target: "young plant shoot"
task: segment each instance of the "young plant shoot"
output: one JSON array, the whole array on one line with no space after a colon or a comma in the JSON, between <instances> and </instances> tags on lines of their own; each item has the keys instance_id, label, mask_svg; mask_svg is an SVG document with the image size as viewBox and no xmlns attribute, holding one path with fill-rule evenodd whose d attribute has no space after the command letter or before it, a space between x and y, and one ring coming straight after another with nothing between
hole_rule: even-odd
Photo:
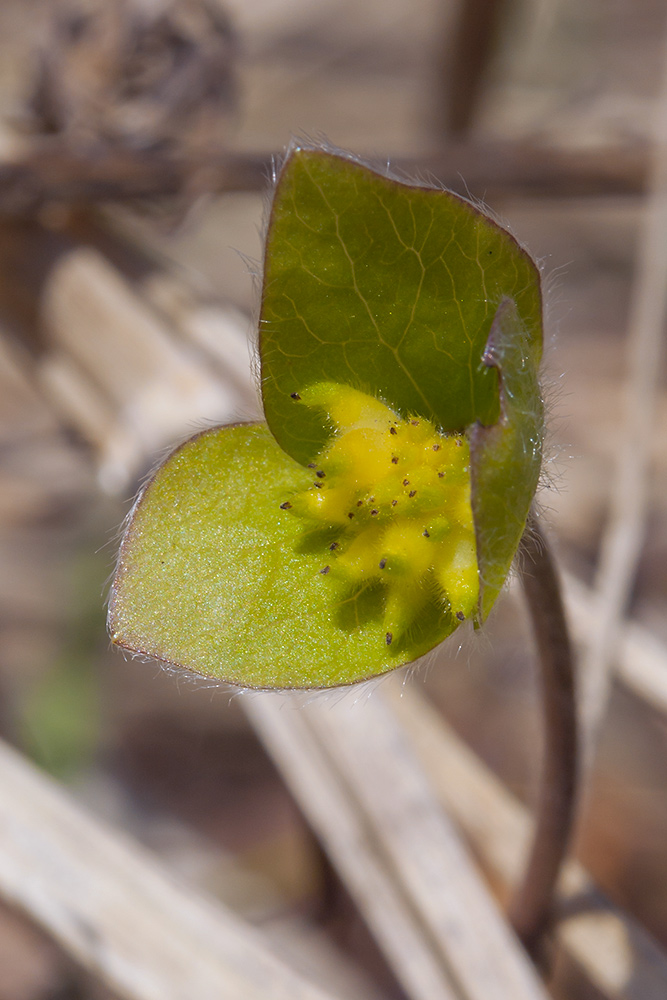
<instances>
[{"instance_id":1,"label":"young plant shoot","mask_svg":"<svg viewBox=\"0 0 667 1000\"><path fill-rule=\"evenodd\" d=\"M481 625L502 587L521 539L542 464L543 412L537 377L542 347L540 280L535 264L514 238L470 203L446 191L403 183L347 157L304 145L291 146L278 178L267 232L260 326L261 380L266 423L215 428L198 435L174 451L137 498L123 541L110 601L109 624L113 641L129 650L238 685L260 688L327 687L363 680L413 660L434 647L468 619Z\"/></svg>"}]
</instances>

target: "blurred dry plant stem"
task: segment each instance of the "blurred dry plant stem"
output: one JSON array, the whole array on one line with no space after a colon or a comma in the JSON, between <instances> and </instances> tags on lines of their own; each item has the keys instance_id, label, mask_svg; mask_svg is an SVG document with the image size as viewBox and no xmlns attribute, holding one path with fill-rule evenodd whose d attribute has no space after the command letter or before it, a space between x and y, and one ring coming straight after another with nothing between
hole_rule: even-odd
<instances>
[{"instance_id":1,"label":"blurred dry plant stem","mask_svg":"<svg viewBox=\"0 0 667 1000\"><path fill-rule=\"evenodd\" d=\"M667 44L663 54L663 77L661 90L655 100L649 191L642 210L635 276L628 323L625 399L615 477L612 489L607 524L601 543L596 580L597 613L591 622L586 652L582 666L581 709L585 752L590 766L607 708L611 686L611 669L616 653L621 625L630 597L645 536L650 466L654 445L654 430L661 373L667 304Z\"/></svg>"}]
</instances>

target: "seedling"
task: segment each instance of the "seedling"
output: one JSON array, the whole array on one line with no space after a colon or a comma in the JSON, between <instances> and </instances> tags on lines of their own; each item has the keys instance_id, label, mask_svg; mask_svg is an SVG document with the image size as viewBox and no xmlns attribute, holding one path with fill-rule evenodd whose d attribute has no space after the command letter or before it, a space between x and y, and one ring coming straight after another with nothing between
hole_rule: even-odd
<instances>
[{"instance_id":1,"label":"seedling","mask_svg":"<svg viewBox=\"0 0 667 1000\"><path fill-rule=\"evenodd\" d=\"M218 427L196 436L174 451L143 489L129 518L111 596L109 622L112 640L131 651L238 685L259 688L325 688L370 678L420 657L467 621L481 627L503 586L522 538L527 567L522 576L542 668L546 721L544 786L532 856L510 909L511 922L529 948L539 947L573 817L577 748L572 659L556 574L538 523L530 512L542 463L543 408L538 379L542 348L540 279L536 265L511 235L469 202L440 189L408 184L369 169L352 157L295 143L278 176L266 239L260 330L261 383L266 423Z\"/></svg>"},{"instance_id":2,"label":"seedling","mask_svg":"<svg viewBox=\"0 0 667 1000\"><path fill-rule=\"evenodd\" d=\"M541 468L543 415L538 379L542 343L540 281L535 263L510 234L470 203L446 191L408 184L367 168L355 159L296 144L289 151L278 178L267 233L260 327L261 380L266 423L215 428L187 441L160 468L136 500L122 546L109 615L111 638L122 647L231 683L259 688L326 687L367 679L418 658L469 619L481 626L503 585L523 532Z\"/></svg>"}]
</instances>

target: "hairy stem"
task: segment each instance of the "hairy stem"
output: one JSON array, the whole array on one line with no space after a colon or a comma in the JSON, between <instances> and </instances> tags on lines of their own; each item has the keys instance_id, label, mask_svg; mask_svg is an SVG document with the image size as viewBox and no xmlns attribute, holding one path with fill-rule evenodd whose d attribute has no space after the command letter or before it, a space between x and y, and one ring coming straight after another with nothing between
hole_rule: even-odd
<instances>
[{"instance_id":1,"label":"hairy stem","mask_svg":"<svg viewBox=\"0 0 667 1000\"><path fill-rule=\"evenodd\" d=\"M561 590L550 548L532 512L522 542L523 559L521 577L540 663L545 724L543 777L534 840L525 875L509 906L509 917L513 927L528 950L535 955L550 920L555 886L568 846L573 823L577 782L578 744L573 655L564 612Z\"/></svg>"}]
</instances>

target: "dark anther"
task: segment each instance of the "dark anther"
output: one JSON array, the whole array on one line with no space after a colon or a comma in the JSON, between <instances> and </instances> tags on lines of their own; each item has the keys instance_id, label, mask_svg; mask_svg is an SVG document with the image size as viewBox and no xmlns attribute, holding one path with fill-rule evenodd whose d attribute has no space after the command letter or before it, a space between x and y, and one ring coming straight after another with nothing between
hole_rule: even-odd
<instances>
[{"instance_id":1,"label":"dark anther","mask_svg":"<svg viewBox=\"0 0 667 1000\"><path fill-rule=\"evenodd\" d=\"M464 621L465 619L465 614L461 611L457 611L455 617L460 621Z\"/></svg>"},{"instance_id":2,"label":"dark anther","mask_svg":"<svg viewBox=\"0 0 667 1000\"><path fill-rule=\"evenodd\" d=\"M429 531L426 528L423 532L423 536L428 538L430 535Z\"/></svg>"},{"instance_id":3,"label":"dark anther","mask_svg":"<svg viewBox=\"0 0 667 1000\"><path fill-rule=\"evenodd\" d=\"M287 510L291 509L292 505L289 501L285 501L280 505L280 509Z\"/></svg>"},{"instance_id":4,"label":"dark anther","mask_svg":"<svg viewBox=\"0 0 667 1000\"><path fill-rule=\"evenodd\" d=\"M419 426L419 420L411 420L410 422L412 426Z\"/></svg>"},{"instance_id":5,"label":"dark anther","mask_svg":"<svg viewBox=\"0 0 667 1000\"><path fill-rule=\"evenodd\" d=\"M408 495L411 498L415 496L417 491L415 490L411 490Z\"/></svg>"},{"instance_id":6,"label":"dark anther","mask_svg":"<svg viewBox=\"0 0 667 1000\"><path fill-rule=\"evenodd\" d=\"M397 505L398 501L395 499L391 501L391 506L394 507Z\"/></svg>"},{"instance_id":7,"label":"dark anther","mask_svg":"<svg viewBox=\"0 0 667 1000\"><path fill-rule=\"evenodd\" d=\"M329 547L330 551L333 551L338 547L339 543L335 541L331 543Z\"/></svg>"},{"instance_id":8,"label":"dark anther","mask_svg":"<svg viewBox=\"0 0 667 1000\"><path fill-rule=\"evenodd\" d=\"M405 486L409 485L409 479L405 478L403 481L403 485Z\"/></svg>"},{"instance_id":9,"label":"dark anther","mask_svg":"<svg viewBox=\"0 0 667 1000\"><path fill-rule=\"evenodd\" d=\"M440 450L440 445L436 443L432 446L434 451L438 452L436 451Z\"/></svg>"},{"instance_id":10,"label":"dark anther","mask_svg":"<svg viewBox=\"0 0 667 1000\"><path fill-rule=\"evenodd\" d=\"M391 428L390 426L390 434L395 435L397 434L397 432L396 428L392 426Z\"/></svg>"},{"instance_id":11,"label":"dark anther","mask_svg":"<svg viewBox=\"0 0 667 1000\"><path fill-rule=\"evenodd\" d=\"M312 469L316 469L316 464L314 463L308 463L308 464L307 468Z\"/></svg>"},{"instance_id":12,"label":"dark anther","mask_svg":"<svg viewBox=\"0 0 667 1000\"><path fill-rule=\"evenodd\" d=\"M363 504L363 500L358 500L356 505L357 507L361 507Z\"/></svg>"},{"instance_id":13,"label":"dark anther","mask_svg":"<svg viewBox=\"0 0 667 1000\"><path fill-rule=\"evenodd\" d=\"M292 394L291 392L291 397L293 400L297 400L297 401L301 399L301 397L297 392L293 392Z\"/></svg>"},{"instance_id":14,"label":"dark anther","mask_svg":"<svg viewBox=\"0 0 667 1000\"><path fill-rule=\"evenodd\" d=\"M387 561L386 558L382 558L379 563L379 567L380 569L384 569Z\"/></svg>"},{"instance_id":15,"label":"dark anther","mask_svg":"<svg viewBox=\"0 0 667 1000\"><path fill-rule=\"evenodd\" d=\"M445 474L445 473L441 471L437 473L439 478L444 478Z\"/></svg>"},{"instance_id":16,"label":"dark anther","mask_svg":"<svg viewBox=\"0 0 667 1000\"><path fill-rule=\"evenodd\" d=\"M322 486L323 484L319 482L315 482L314 481L313 486L317 488L322 488Z\"/></svg>"},{"instance_id":17,"label":"dark anther","mask_svg":"<svg viewBox=\"0 0 667 1000\"><path fill-rule=\"evenodd\" d=\"M461 438L457 438L456 441L456 446L457 446L461 447L463 444L463 442Z\"/></svg>"},{"instance_id":18,"label":"dark anther","mask_svg":"<svg viewBox=\"0 0 667 1000\"><path fill-rule=\"evenodd\" d=\"M354 513L352 512L348 512L348 518L351 519L354 517Z\"/></svg>"},{"instance_id":19,"label":"dark anther","mask_svg":"<svg viewBox=\"0 0 667 1000\"><path fill-rule=\"evenodd\" d=\"M371 512L370 512L372 516L378 515L379 511L376 509L372 509Z\"/></svg>"},{"instance_id":20,"label":"dark anther","mask_svg":"<svg viewBox=\"0 0 667 1000\"><path fill-rule=\"evenodd\" d=\"M325 473L324 471L320 470L319 469L316 473L317 477L322 478L324 478L326 474Z\"/></svg>"},{"instance_id":21,"label":"dark anther","mask_svg":"<svg viewBox=\"0 0 667 1000\"><path fill-rule=\"evenodd\" d=\"M397 456L392 456L391 461L394 464L398 464L399 459L398 458Z\"/></svg>"},{"instance_id":22,"label":"dark anther","mask_svg":"<svg viewBox=\"0 0 667 1000\"><path fill-rule=\"evenodd\" d=\"M391 643L393 638L393 634L391 632L387 632L386 635L386 644L389 646Z\"/></svg>"},{"instance_id":23,"label":"dark anther","mask_svg":"<svg viewBox=\"0 0 667 1000\"><path fill-rule=\"evenodd\" d=\"M320 572L321 574L325 575L329 573L330 567L331 566L327 565L321 569Z\"/></svg>"}]
</instances>

